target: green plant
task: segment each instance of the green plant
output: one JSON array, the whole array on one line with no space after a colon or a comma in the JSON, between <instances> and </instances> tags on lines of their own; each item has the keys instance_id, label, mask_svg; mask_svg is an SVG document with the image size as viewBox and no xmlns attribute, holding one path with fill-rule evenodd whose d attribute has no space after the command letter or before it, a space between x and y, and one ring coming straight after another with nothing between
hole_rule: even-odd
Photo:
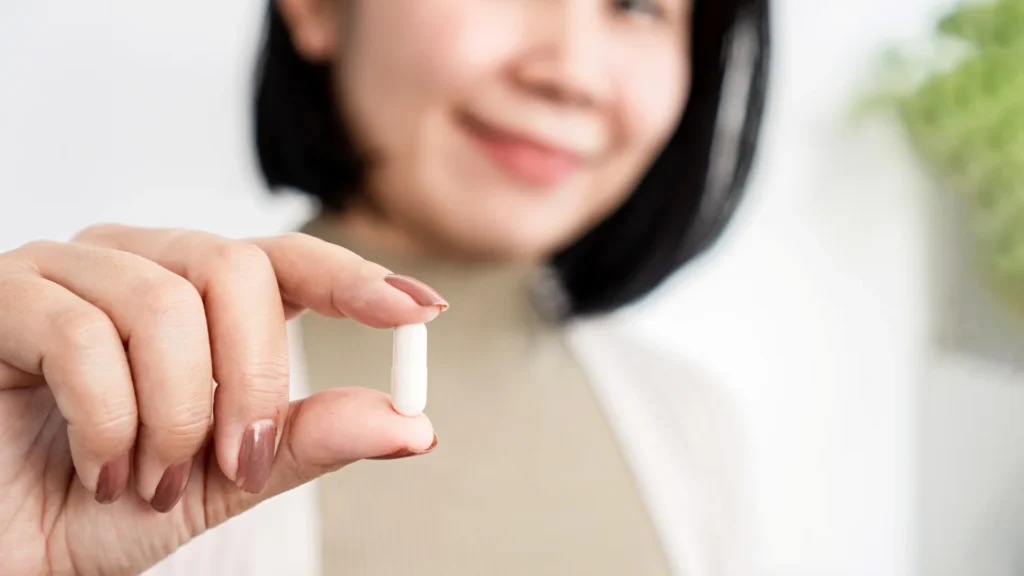
<instances>
[{"instance_id":1,"label":"green plant","mask_svg":"<svg viewBox=\"0 0 1024 576\"><path fill-rule=\"evenodd\" d=\"M877 93L873 103L893 103L913 145L927 165L948 182L953 189L969 195L970 223L985 263L985 272L1000 295L1024 314L1024 0L996 0L981 4L962 4L939 20L931 43L931 62L913 61L905 51L889 53L882 90Z\"/></svg>"}]
</instances>

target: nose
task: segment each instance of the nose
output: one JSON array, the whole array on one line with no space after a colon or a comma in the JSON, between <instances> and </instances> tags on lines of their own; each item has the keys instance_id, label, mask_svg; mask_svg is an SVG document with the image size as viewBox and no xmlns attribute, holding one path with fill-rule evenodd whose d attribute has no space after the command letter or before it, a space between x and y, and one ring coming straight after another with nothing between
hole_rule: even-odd
<instances>
[{"instance_id":1,"label":"nose","mask_svg":"<svg viewBox=\"0 0 1024 576\"><path fill-rule=\"evenodd\" d=\"M607 54L609 41L609 27L602 9L604 2L589 0L544 0L530 3L536 8L531 18L529 50L517 68L517 79L527 89L547 99L574 106L587 107L596 106L610 94L610 83Z\"/></svg>"}]
</instances>

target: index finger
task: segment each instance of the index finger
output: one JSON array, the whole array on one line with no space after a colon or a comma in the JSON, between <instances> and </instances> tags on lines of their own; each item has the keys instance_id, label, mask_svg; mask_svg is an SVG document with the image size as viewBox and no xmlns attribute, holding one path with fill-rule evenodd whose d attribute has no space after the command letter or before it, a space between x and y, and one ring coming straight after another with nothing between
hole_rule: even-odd
<instances>
[{"instance_id":1,"label":"index finger","mask_svg":"<svg viewBox=\"0 0 1024 576\"><path fill-rule=\"evenodd\" d=\"M380 328L429 322L448 307L446 300L432 288L415 279L399 275L346 249L304 234L294 234L250 240L267 254L277 275L281 295L290 314L307 308L324 315L335 317L348 317L361 323Z\"/></svg>"},{"instance_id":2,"label":"index finger","mask_svg":"<svg viewBox=\"0 0 1024 576\"><path fill-rule=\"evenodd\" d=\"M414 279L399 275L344 248L301 233L292 233L279 236L251 239L247 241L258 247L267 255L275 273L287 316L291 317L307 309L332 317L347 317L374 328L389 328L401 325L429 322L448 307L447 301L432 288ZM193 275L188 272L203 263L194 261L204 257L189 248L186 239L197 233L181 230L136 228L117 225L101 225L83 231L76 239L134 253L155 261L187 279Z\"/></svg>"}]
</instances>

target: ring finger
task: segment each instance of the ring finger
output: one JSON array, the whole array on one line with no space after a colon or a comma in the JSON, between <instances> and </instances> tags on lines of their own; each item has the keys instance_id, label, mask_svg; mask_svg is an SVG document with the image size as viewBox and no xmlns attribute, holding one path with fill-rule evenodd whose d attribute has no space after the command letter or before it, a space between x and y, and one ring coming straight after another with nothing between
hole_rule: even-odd
<instances>
[{"instance_id":1,"label":"ring finger","mask_svg":"<svg viewBox=\"0 0 1024 576\"><path fill-rule=\"evenodd\" d=\"M77 244L44 244L28 246L23 252L44 278L61 285L102 311L111 320L126 348L138 403L139 427L135 450L136 487L140 495L161 512L173 508L184 489L193 457L205 441L211 423L213 383L209 340L203 304L196 289L184 279L148 260L129 253Z\"/></svg>"}]
</instances>

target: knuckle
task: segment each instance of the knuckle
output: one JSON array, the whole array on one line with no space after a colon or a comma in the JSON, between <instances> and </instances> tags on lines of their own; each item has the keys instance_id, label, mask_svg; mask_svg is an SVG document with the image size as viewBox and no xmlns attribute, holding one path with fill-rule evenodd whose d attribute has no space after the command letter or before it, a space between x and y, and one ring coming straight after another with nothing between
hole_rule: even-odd
<instances>
[{"instance_id":1,"label":"knuckle","mask_svg":"<svg viewBox=\"0 0 1024 576\"><path fill-rule=\"evenodd\" d=\"M118 402L112 398L105 398L106 402L103 410L94 416L88 426L88 435L92 441L101 446L108 447L114 447L125 450L129 449L134 442L138 424L138 413L134 402L126 401Z\"/></svg>"},{"instance_id":2,"label":"knuckle","mask_svg":"<svg viewBox=\"0 0 1024 576\"><path fill-rule=\"evenodd\" d=\"M61 243L49 240L32 240L22 245L14 251L16 252L25 253L35 253L41 251L45 251L57 247Z\"/></svg>"},{"instance_id":3,"label":"knuckle","mask_svg":"<svg viewBox=\"0 0 1024 576\"><path fill-rule=\"evenodd\" d=\"M221 290L279 290L277 277L269 256L255 244L230 241L218 247L212 261L209 275L212 285Z\"/></svg>"},{"instance_id":4,"label":"knuckle","mask_svg":"<svg viewBox=\"0 0 1024 576\"><path fill-rule=\"evenodd\" d=\"M34 258L41 253L53 250L59 246L59 242L47 240L34 240L21 245L5 255L0 255L0 258L5 258L24 265L29 265Z\"/></svg>"},{"instance_id":5,"label":"knuckle","mask_svg":"<svg viewBox=\"0 0 1024 576\"><path fill-rule=\"evenodd\" d=\"M249 285L254 283L277 284L276 274L269 256L260 248L252 243L237 241L227 241L218 244L214 249L209 261L210 275L218 281L233 283L241 283Z\"/></svg>"},{"instance_id":6,"label":"knuckle","mask_svg":"<svg viewBox=\"0 0 1024 576\"><path fill-rule=\"evenodd\" d=\"M296 248L304 246L307 246L314 241L313 237L305 233L299 232L288 232L277 237L276 241L284 247L289 248Z\"/></svg>"},{"instance_id":7,"label":"knuckle","mask_svg":"<svg viewBox=\"0 0 1024 576\"><path fill-rule=\"evenodd\" d=\"M84 228L73 236L73 241L86 241L92 238L102 237L125 227L121 225L110 223L95 223Z\"/></svg>"},{"instance_id":8,"label":"knuckle","mask_svg":"<svg viewBox=\"0 0 1024 576\"><path fill-rule=\"evenodd\" d=\"M236 385L247 397L249 401L258 404L266 404L275 405L279 403L283 397L287 398L290 373L287 358L280 358L259 363L240 373Z\"/></svg>"},{"instance_id":9,"label":"knuckle","mask_svg":"<svg viewBox=\"0 0 1024 576\"><path fill-rule=\"evenodd\" d=\"M210 401L197 400L180 405L169 411L161 421L153 427L165 443L175 449L179 447L186 451L191 450L204 441L210 428L212 415L212 406Z\"/></svg>"},{"instance_id":10,"label":"knuckle","mask_svg":"<svg viewBox=\"0 0 1024 576\"><path fill-rule=\"evenodd\" d=\"M57 313L53 320L56 346L72 354L84 354L120 340L120 336L110 319L100 311L90 306L82 306L73 308Z\"/></svg>"},{"instance_id":11,"label":"knuckle","mask_svg":"<svg viewBox=\"0 0 1024 576\"><path fill-rule=\"evenodd\" d=\"M149 313L158 317L191 318L203 312L203 304L201 296L195 286L183 278L172 273L156 275L147 275L138 280L134 291Z\"/></svg>"},{"instance_id":12,"label":"knuckle","mask_svg":"<svg viewBox=\"0 0 1024 576\"><path fill-rule=\"evenodd\" d=\"M264 251L254 244L240 241L226 241L220 243L213 249L212 262L219 268L237 272L241 271L251 273L263 273L272 269L270 260Z\"/></svg>"}]
</instances>

